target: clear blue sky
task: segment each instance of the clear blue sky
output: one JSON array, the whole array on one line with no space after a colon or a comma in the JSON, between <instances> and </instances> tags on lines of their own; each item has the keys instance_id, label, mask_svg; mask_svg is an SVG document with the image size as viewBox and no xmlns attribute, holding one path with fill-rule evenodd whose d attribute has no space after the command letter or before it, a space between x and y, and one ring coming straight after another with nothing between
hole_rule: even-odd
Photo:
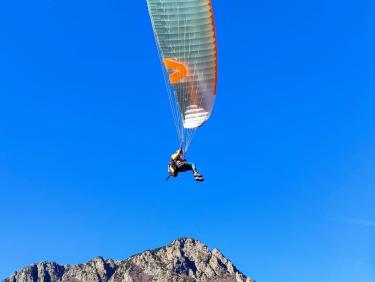
<instances>
[{"instance_id":1,"label":"clear blue sky","mask_svg":"<svg viewBox=\"0 0 375 282\"><path fill-rule=\"evenodd\" d=\"M189 158L197 163L207 180L202 184L195 183L189 174L165 184L166 168L170 153L176 149L177 141L145 1L75 1L19 0L1 2L0 11L0 277L4 278L20 267L37 261L50 260L72 264L86 261L98 255L120 259L149 248L159 247L178 237L191 236L219 249L247 275L266 282L374 282L375 277L375 5L373 0L257 1L214 1L219 46L219 78L217 102L212 118L198 133L189 153Z\"/></svg>"}]
</instances>

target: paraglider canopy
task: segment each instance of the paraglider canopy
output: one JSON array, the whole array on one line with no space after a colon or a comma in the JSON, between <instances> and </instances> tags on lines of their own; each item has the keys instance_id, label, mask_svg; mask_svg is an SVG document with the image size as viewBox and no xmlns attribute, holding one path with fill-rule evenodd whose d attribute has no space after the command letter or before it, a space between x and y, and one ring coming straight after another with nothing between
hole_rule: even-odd
<instances>
[{"instance_id":1,"label":"paraglider canopy","mask_svg":"<svg viewBox=\"0 0 375 282\"><path fill-rule=\"evenodd\" d=\"M168 91L171 106L180 145L185 145L185 152L188 149L196 129L206 122L209 118L213 109L216 94L217 80L217 52L215 26L211 0L147 0L151 20Z\"/></svg>"}]
</instances>

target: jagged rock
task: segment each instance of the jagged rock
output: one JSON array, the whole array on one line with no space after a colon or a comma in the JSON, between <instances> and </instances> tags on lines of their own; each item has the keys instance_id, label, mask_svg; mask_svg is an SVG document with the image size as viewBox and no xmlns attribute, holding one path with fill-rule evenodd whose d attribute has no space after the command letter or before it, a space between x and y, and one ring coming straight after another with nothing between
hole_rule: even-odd
<instances>
[{"instance_id":1,"label":"jagged rock","mask_svg":"<svg viewBox=\"0 0 375 282\"><path fill-rule=\"evenodd\" d=\"M105 260L101 257L98 257L85 264L79 264L74 266L45 262L31 265L22 269L3 281L4 282L160 282L193 282L197 281L208 282L256 282L245 276L217 249L210 251L208 247L196 240L189 238L181 238L164 247L154 250L141 253L123 261Z\"/></svg>"}]
</instances>

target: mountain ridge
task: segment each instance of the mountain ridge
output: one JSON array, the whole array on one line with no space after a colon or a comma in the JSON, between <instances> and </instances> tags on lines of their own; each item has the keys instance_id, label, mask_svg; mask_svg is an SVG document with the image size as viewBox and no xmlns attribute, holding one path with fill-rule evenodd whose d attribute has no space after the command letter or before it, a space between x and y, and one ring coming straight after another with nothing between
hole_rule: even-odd
<instances>
[{"instance_id":1,"label":"mountain ridge","mask_svg":"<svg viewBox=\"0 0 375 282\"><path fill-rule=\"evenodd\" d=\"M196 281L209 282L256 282L247 277L236 268L219 250L215 248L211 251L208 247L199 241L191 238L179 238L167 245L159 248L142 252L134 255L124 260L105 259L100 256L94 258L84 264L71 265L67 264L59 264L55 262L44 262L31 264L14 273L9 277L3 280L3 282L143 282L160 281L192 282Z\"/></svg>"}]
</instances>

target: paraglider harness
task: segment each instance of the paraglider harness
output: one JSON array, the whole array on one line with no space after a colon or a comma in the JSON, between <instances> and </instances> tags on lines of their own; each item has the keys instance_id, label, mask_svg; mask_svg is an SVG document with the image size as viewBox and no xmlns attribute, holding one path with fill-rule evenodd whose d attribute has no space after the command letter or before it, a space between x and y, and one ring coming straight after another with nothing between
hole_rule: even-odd
<instances>
[{"instance_id":1,"label":"paraglider harness","mask_svg":"<svg viewBox=\"0 0 375 282\"><path fill-rule=\"evenodd\" d=\"M204 180L203 176L199 174L195 167L194 163L188 163L184 157L182 147L179 152L179 158L175 158L173 154L172 157L168 165L168 171L169 175L166 179L167 182L171 177L175 177L177 176L179 172L193 171L195 180L200 182L204 181Z\"/></svg>"},{"instance_id":2,"label":"paraglider harness","mask_svg":"<svg viewBox=\"0 0 375 282\"><path fill-rule=\"evenodd\" d=\"M178 173L180 172L182 167L183 167L184 162L183 162L179 165L177 160L171 159L168 165L168 171L169 175L166 180L166 181L169 180L170 177L177 177ZM182 148L179 149L182 150Z\"/></svg>"},{"instance_id":3,"label":"paraglider harness","mask_svg":"<svg viewBox=\"0 0 375 282\"><path fill-rule=\"evenodd\" d=\"M167 181L172 177L177 177L179 171L178 170L178 166L176 162L177 161L171 160L170 161L168 165L168 171L169 175L166 179L165 181Z\"/></svg>"},{"instance_id":4,"label":"paraglider harness","mask_svg":"<svg viewBox=\"0 0 375 282\"><path fill-rule=\"evenodd\" d=\"M170 177L177 177L179 171L178 170L179 168L176 161L174 160L170 160L168 167L168 170Z\"/></svg>"}]
</instances>

